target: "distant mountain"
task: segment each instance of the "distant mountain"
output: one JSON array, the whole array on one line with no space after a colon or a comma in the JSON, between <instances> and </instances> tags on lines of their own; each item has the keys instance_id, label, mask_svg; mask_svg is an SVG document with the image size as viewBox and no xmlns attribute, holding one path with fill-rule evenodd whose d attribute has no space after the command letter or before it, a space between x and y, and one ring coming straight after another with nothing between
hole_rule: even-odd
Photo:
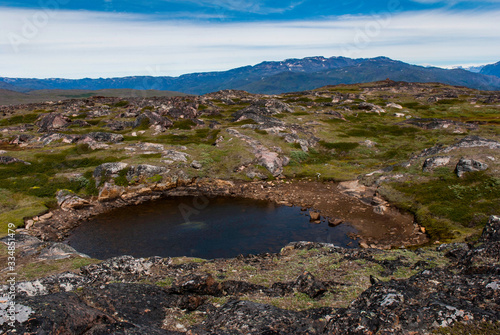
<instances>
[{"instance_id":1,"label":"distant mountain","mask_svg":"<svg viewBox=\"0 0 500 335\"><path fill-rule=\"evenodd\" d=\"M500 77L500 62L497 62L497 63L484 66L480 72L481 74L486 75L490 75L498 77Z\"/></svg>"},{"instance_id":2,"label":"distant mountain","mask_svg":"<svg viewBox=\"0 0 500 335\"><path fill-rule=\"evenodd\" d=\"M417 66L383 57L367 59L353 59L342 57L309 57L302 59L292 59L276 62L264 62L256 65L237 68L228 71L197 73L188 74L177 77L166 77L134 76L121 78L79 79L75 80L67 79L38 79L0 78L0 88L24 92L31 90L54 89L78 89L89 90L112 89L140 89L167 90L195 94L202 94L225 89L240 89L255 93L273 94L301 90L307 90L326 85L369 82L383 80L388 78L397 81L420 82L439 82L452 85L456 85L485 90L500 90L500 78L458 69L449 70L438 68Z\"/></svg>"},{"instance_id":3,"label":"distant mountain","mask_svg":"<svg viewBox=\"0 0 500 335\"><path fill-rule=\"evenodd\" d=\"M477 66L465 66L467 67L461 66L455 66L451 68L453 69L461 69L469 71L475 73L480 73L480 72L484 67L486 65L481 65Z\"/></svg>"}]
</instances>

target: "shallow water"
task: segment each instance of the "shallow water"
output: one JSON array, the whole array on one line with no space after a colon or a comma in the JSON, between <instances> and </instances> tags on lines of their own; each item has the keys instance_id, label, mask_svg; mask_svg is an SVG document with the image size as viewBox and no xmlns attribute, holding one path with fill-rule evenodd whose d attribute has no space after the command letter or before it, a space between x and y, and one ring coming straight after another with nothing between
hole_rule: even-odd
<instances>
[{"instance_id":1,"label":"shallow water","mask_svg":"<svg viewBox=\"0 0 500 335\"><path fill-rule=\"evenodd\" d=\"M229 198L216 198L176 197L149 202L141 205L124 207L98 216L76 228L66 242L77 250L95 258L102 259L122 255L131 255L135 257L161 256L166 257L186 256L210 259L235 257L240 254L256 254L266 252L277 252L288 243L294 241L311 241L332 243L339 246L356 247L358 243L345 235L356 230L347 223L331 228L324 219L320 224L310 223L308 214L297 207L280 206L264 201Z\"/></svg>"}]
</instances>

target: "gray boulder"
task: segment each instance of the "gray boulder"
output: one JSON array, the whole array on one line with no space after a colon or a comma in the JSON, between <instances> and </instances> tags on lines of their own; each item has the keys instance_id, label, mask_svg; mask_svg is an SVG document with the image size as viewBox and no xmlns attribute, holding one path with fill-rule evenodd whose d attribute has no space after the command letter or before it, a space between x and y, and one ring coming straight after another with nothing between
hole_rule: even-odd
<instances>
[{"instance_id":1,"label":"gray boulder","mask_svg":"<svg viewBox=\"0 0 500 335\"><path fill-rule=\"evenodd\" d=\"M485 163L471 159L464 158L462 157L459 161L456 166L455 171L458 177L462 177L466 172L485 171L488 167L489 166Z\"/></svg>"}]
</instances>

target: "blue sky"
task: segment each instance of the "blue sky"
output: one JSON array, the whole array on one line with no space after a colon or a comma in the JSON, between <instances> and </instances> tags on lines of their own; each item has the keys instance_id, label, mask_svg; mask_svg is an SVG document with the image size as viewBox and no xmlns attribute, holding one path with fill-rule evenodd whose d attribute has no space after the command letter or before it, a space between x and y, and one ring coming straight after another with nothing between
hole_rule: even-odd
<instances>
[{"instance_id":1,"label":"blue sky","mask_svg":"<svg viewBox=\"0 0 500 335\"><path fill-rule=\"evenodd\" d=\"M115 0L0 0L0 76L49 78L117 77L131 75L179 75L184 73L225 70L240 66L257 64L262 61L313 56L343 56L357 58L385 56L414 64L442 66L483 64L500 61L500 0L478 1L395 0L377 1L362 0L320 1L297 0L257 1L227 0L147 0L143 1Z\"/></svg>"}]
</instances>

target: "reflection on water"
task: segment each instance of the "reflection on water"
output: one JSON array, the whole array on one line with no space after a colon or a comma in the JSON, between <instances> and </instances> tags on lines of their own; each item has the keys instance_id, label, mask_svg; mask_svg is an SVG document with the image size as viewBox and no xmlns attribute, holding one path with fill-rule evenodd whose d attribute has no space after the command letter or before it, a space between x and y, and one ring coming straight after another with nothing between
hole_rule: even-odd
<instances>
[{"instance_id":1,"label":"reflection on water","mask_svg":"<svg viewBox=\"0 0 500 335\"><path fill-rule=\"evenodd\" d=\"M297 207L278 206L265 201L228 198L213 198L201 207L197 198L191 197L179 197L160 200L136 206L129 206L98 216L76 228L67 241L74 248L93 257L102 259L122 255L130 255L138 257L160 256L164 257L187 256L211 259L232 257L242 254L256 254L266 252L277 252L290 241L311 241L332 243L339 246L356 247L358 243L350 239L346 234L355 231L348 223L335 227L329 227L325 221L319 224L309 223L309 216Z\"/></svg>"}]
</instances>

